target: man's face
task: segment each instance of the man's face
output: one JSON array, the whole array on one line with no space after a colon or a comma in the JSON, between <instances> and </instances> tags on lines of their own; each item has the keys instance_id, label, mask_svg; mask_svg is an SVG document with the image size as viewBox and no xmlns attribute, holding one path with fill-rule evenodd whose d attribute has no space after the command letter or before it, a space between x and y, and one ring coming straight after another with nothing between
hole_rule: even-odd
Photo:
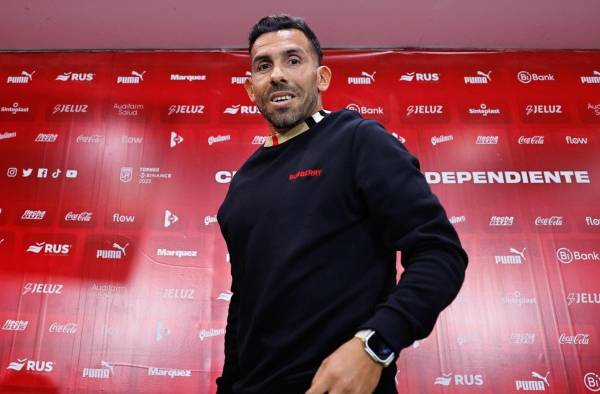
<instances>
[{"instance_id":1,"label":"man's face","mask_svg":"<svg viewBox=\"0 0 600 394\"><path fill-rule=\"evenodd\" d=\"M326 90L329 84L328 77L324 86L323 68L326 74L330 69L324 67L319 67L316 55L313 50L310 42L300 30L294 29L288 29L264 34L258 37L251 50L251 78L247 81L245 86L250 98L277 132L283 133L298 124L321 108L320 92Z\"/></svg>"}]
</instances>

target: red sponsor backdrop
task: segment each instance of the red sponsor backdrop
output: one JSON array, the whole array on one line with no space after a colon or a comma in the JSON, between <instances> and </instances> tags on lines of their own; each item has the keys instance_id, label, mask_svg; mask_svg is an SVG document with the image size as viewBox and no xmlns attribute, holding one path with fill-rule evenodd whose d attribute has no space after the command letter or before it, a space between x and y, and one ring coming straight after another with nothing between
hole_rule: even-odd
<instances>
[{"instance_id":1,"label":"red sponsor backdrop","mask_svg":"<svg viewBox=\"0 0 600 394\"><path fill-rule=\"evenodd\" d=\"M197 393L212 393L223 362L223 345L230 281L227 251L214 218L232 175L268 134L267 126L241 87L249 69L246 52L121 53L80 53L0 54L0 387L3 392L24 392ZM400 392L434 393L547 391L556 393L600 391L600 75L600 53L590 52L516 53L425 53L391 52L327 52L325 61L333 70L333 84L324 99L327 109L351 108L381 122L420 158L422 169L459 233L471 259L465 284L455 303L443 313L432 335L401 352L397 382Z\"/></svg>"}]
</instances>

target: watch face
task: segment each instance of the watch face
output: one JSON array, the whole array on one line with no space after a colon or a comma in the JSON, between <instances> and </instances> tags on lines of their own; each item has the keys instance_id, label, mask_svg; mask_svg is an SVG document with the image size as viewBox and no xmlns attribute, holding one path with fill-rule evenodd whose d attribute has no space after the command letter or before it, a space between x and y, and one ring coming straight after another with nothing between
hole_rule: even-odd
<instances>
[{"instance_id":1,"label":"watch face","mask_svg":"<svg viewBox=\"0 0 600 394\"><path fill-rule=\"evenodd\" d=\"M394 353L383 341L379 335L375 334L368 339L367 344L369 347L380 359L385 360Z\"/></svg>"}]
</instances>

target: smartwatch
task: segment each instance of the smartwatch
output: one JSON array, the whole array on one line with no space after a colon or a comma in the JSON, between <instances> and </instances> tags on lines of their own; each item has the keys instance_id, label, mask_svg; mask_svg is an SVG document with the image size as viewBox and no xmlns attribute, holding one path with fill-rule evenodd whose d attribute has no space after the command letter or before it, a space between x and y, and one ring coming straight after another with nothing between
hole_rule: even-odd
<instances>
[{"instance_id":1,"label":"smartwatch","mask_svg":"<svg viewBox=\"0 0 600 394\"><path fill-rule=\"evenodd\" d=\"M374 330L368 329L359 331L354 336L361 339L364 345L364 349L371 358L378 363L386 367L390 365L394 359L395 354L383 340Z\"/></svg>"}]
</instances>

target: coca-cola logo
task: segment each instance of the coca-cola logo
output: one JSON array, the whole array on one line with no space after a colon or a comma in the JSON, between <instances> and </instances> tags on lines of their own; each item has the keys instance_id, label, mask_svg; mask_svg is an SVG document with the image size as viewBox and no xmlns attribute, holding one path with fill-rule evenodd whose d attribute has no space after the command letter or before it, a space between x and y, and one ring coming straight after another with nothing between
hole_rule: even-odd
<instances>
[{"instance_id":1,"label":"coca-cola logo","mask_svg":"<svg viewBox=\"0 0 600 394\"><path fill-rule=\"evenodd\" d=\"M574 335L567 335L563 333L562 333L559 338L559 343L561 344L576 345L588 345L590 340L589 335L589 334L582 333L578 333Z\"/></svg>"},{"instance_id":2,"label":"coca-cola logo","mask_svg":"<svg viewBox=\"0 0 600 394\"><path fill-rule=\"evenodd\" d=\"M86 211L78 213L75 213L71 211L69 211L65 216L64 220L68 222L89 222L92 220L93 214L92 212L88 212Z\"/></svg>"},{"instance_id":3,"label":"coca-cola logo","mask_svg":"<svg viewBox=\"0 0 600 394\"><path fill-rule=\"evenodd\" d=\"M563 217L561 216L556 216L544 217L538 216L535 220L535 225L538 226L562 226L563 224Z\"/></svg>"},{"instance_id":4,"label":"coca-cola logo","mask_svg":"<svg viewBox=\"0 0 600 394\"><path fill-rule=\"evenodd\" d=\"M53 322L49 327L48 332L53 333L74 334L77 332L78 328L78 324L76 323L69 322L69 323L62 324L57 322Z\"/></svg>"},{"instance_id":5,"label":"coca-cola logo","mask_svg":"<svg viewBox=\"0 0 600 394\"><path fill-rule=\"evenodd\" d=\"M530 136L528 137L524 136L520 136L518 140L519 145L520 144L544 144L544 140L545 136L541 135L538 135L534 136Z\"/></svg>"}]
</instances>

